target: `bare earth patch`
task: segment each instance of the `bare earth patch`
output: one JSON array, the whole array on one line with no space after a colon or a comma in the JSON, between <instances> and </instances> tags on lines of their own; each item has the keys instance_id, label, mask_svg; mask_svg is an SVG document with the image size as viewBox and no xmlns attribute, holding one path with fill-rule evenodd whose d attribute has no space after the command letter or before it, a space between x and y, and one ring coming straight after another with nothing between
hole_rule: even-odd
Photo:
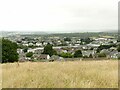
<instances>
[{"instance_id":1,"label":"bare earth patch","mask_svg":"<svg viewBox=\"0 0 120 90\"><path fill-rule=\"evenodd\" d=\"M19 67L17 64L18 63L12 63L2 64L2 87L5 88L117 88L118 86L118 61L107 61L104 60L100 61L76 61L58 62L28 62L20 63Z\"/></svg>"}]
</instances>

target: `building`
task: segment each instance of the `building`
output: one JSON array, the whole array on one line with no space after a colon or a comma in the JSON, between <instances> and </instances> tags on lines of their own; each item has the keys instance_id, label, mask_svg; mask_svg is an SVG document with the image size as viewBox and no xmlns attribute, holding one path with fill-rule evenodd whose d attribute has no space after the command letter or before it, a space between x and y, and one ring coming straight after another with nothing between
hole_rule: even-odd
<instances>
[{"instance_id":1,"label":"building","mask_svg":"<svg viewBox=\"0 0 120 90\"><path fill-rule=\"evenodd\" d=\"M50 56L46 54L42 54L38 55L39 54L35 54L34 53L33 58L37 60L41 60L46 59L46 60L50 59Z\"/></svg>"}]
</instances>

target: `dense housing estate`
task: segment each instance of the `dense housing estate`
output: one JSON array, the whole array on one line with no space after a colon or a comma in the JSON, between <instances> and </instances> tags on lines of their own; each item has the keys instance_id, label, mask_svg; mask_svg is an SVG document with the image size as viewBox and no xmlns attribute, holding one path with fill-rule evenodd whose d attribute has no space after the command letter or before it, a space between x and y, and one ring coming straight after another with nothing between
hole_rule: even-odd
<instances>
[{"instance_id":1,"label":"dense housing estate","mask_svg":"<svg viewBox=\"0 0 120 90\"><path fill-rule=\"evenodd\" d=\"M111 59L118 59L118 58L120 55L120 54L117 50L117 46L119 43L118 41L117 43L117 38L113 36L109 36L107 35L105 36L91 37L80 38L79 36L73 37L72 35L71 37L69 36L65 37L57 36L52 35L54 36L28 36L16 35L13 37L5 37L7 38L14 42L15 42L20 46L17 50L17 51L19 55L19 59L20 61L31 60L52 60L50 59L62 60L66 58L64 57L62 57L61 54L67 54L74 55L74 54L77 50L81 50L82 54L82 57L80 58L94 58L103 57ZM50 56L47 54L43 54L44 48L48 43L52 45L53 45L53 49L57 52L57 55ZM32 57L26 57L26 54L31 52L33 53ZM101 46L105 46L105 47L105 48L99 49ZM70 58L74 58L72 55ZM107 49L106 47L109 46ZM26 51L24 50L27 49ZM99 52L97 51L99 50ZM69 58L68 56L67 58Z\"/></svg>"}]
</instances>

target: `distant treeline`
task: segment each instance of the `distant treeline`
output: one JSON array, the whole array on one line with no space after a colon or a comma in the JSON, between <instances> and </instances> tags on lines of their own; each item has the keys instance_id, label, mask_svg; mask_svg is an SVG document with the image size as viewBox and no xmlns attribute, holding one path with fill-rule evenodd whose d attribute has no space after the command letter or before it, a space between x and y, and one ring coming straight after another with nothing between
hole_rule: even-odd
<instances>
[{"instance_id":1,"label":"distant treeline","mask_svg":"<svg viewBox=\"0 0 120 90\"><path fill-rule=\"evenodd\" d=\"M113 33L105 32L88 32L84 33L63 33L49 34L43 34L45 35L37 34L33 34L29 35L31 34L27 35L21 35L24 36L32 37L30 36L34 37L38 37L36 36L40 37L38 36L45 37L43 36L50 37L67 37L65 36L70 37L77 37L84 38L93 37L106 36L111 36L118 37L118 33L117 32Z\"/></svg>"}]
</instances>

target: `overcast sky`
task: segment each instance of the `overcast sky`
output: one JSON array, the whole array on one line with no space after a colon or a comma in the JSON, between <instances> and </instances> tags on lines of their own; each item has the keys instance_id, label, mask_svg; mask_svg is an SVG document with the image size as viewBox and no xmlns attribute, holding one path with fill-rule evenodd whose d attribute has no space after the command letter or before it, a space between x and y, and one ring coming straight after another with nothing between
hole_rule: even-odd
<instances>
[{"instance_id":1,"label":"overcast sky","mask_svg":"<svg viewBox=\"0 0 120 90\"><path fill-rule=\"evenodd\" d=\"M77 32L96 31L116 30L117 30L118 24L118 1L120 0L0 0L0 31L35 31L62 32Z\"/></svg>"}]
</instances>

